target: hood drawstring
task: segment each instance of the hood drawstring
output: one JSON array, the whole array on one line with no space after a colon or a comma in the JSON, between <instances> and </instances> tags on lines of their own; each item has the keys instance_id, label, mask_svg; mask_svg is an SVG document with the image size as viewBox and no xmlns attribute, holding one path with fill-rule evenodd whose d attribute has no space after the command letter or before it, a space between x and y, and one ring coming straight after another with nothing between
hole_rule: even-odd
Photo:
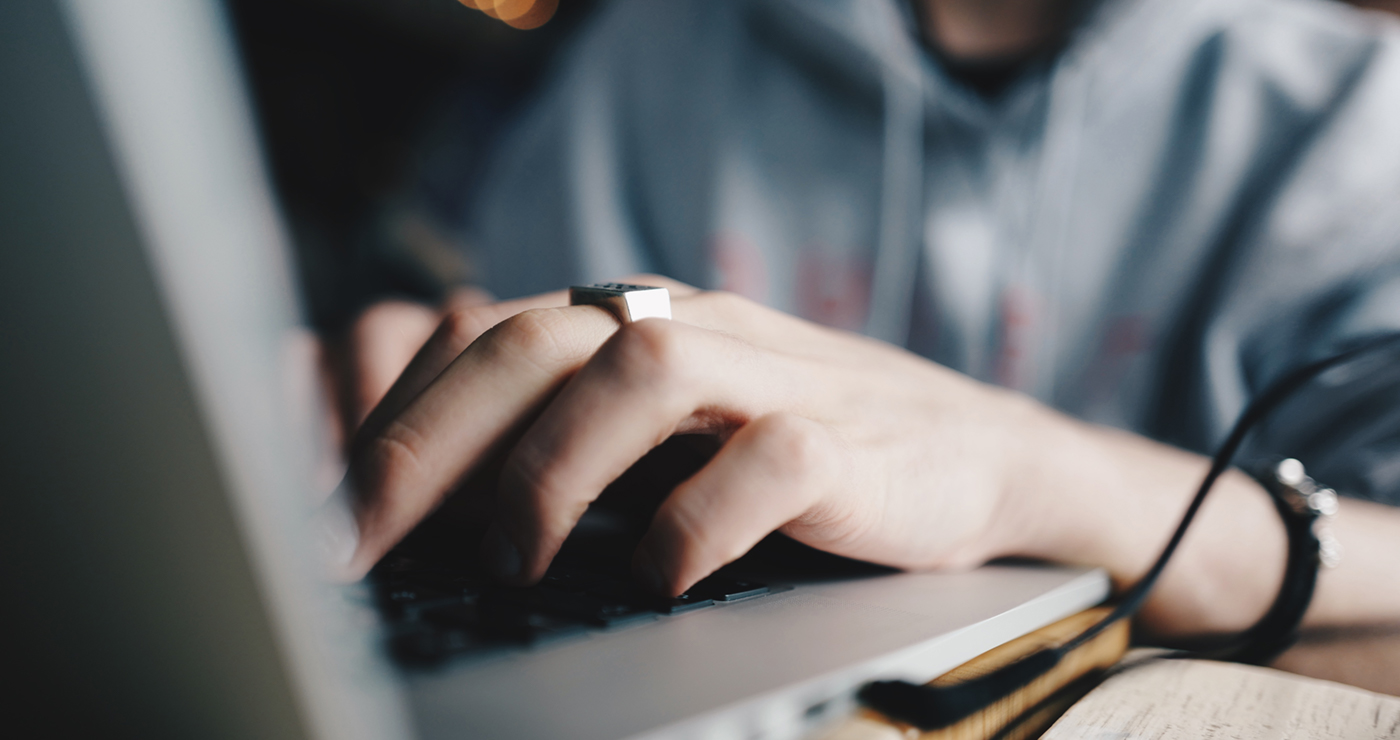
<instances>
[{"instance_id":1,"label":"hood drawstring","mask_svg":"<svg viewBox=\"0 0 1400 740\"><path fill-rule=\"evenodd\" d=\"M898 33L891 39L890 29L902 29L908 21L893 3L868 5L880 18L871 18L871 32L880 38L871 47L878 50L882 65L883 109L883 160L877 236L869 306L864 334L902 346L907 344L915 283L918 277L924 166L923 140L924 114L922 80L917 53L908 46L914 42L906 34Z\"/></svg>"}]
</instances>

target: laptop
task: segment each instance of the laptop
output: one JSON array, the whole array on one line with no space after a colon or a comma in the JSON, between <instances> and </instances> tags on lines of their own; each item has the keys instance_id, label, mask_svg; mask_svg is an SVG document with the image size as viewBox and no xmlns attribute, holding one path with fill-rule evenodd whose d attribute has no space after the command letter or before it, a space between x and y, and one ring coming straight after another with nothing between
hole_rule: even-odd
<instances>
[{"instance_id":1,"label":"laptop","mask_svg":"<svg viewBox=\"0 0 1400 740\"><path fill-rule=\"evenodd\" d=\"M1001 643L1100 602L1110 588L1102 570L1010 564L956 573L899 573L834 559L815 569L795 545L774 540L678 605L641 602L596 559L608 548L580 542L580 558L553 571L546 590L507 593L474 580L469 564L432 561L430 549L397 551L367 582L343 588L325 581L308 531L333 462L318 429L313 343L302 322L286 236L265 173L226 17L214 0L28 0L0 4L0 311L3 320L0 555L5 587L3 662L16 687L3 693L1 713L30 736L334 738L787 738L803 736L850 708L855 690L871 679L927 680ZM618 531L602 514L585 529L601 536Z\"/></svg>"}]
</instances>

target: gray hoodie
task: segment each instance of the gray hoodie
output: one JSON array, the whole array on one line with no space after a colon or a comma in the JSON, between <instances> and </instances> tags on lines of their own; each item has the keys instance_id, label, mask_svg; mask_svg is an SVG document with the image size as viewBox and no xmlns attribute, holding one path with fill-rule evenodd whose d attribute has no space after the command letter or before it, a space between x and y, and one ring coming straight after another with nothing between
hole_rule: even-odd
<instances>
[{"instance_id":1,"label":"gray hoodie","mask_svg":"<svg viewBox=\"0 0 1400 740\"><path fill-rule=\"evenodd\" d=\"M660 272L699 286L729 289L810 319L887 339L976 378L1012 387L1074 415L1205 452L1218 443L1248 399L1281 372L1374 333L1400 329L1400 23L1322 0L1112 0L1092 5L1060 54L1029 66L1010 88L990 100L961 85L921 46L906 4L892 0L615 0L559 60L551 82L502 146L467 220L489 289L508 297L643 271ZM1300 456L1319 479L1351 494L1400 502L1400 387L1393 357L1317 384L1270 422L1249 453Z\"/></svg>"}]
</instances>

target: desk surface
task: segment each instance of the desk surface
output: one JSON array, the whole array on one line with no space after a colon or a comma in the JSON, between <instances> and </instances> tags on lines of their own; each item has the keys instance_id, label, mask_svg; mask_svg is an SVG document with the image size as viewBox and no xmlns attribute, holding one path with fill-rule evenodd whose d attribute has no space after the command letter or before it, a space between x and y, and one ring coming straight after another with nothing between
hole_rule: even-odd
<instances>
[{"instance_id":1,"label":"desk surface","mask_svg":"<svg viewBox=\"0 0 1400 740\"><path fill-rule=\"evenodd\" d=\"M1041 736L1041 740L1080 740L1084 738L1151 738L1166 740L1224 737L1240 740L1272 740L1276 738L1332 739L1385 738L1400 740L1400 697L1388 696L1337 683L1295 675L1274 669L1197 660L1154 660L1146 650L1133 653L1104 682L1072 706ZM912 736L891 725L866 720L848 723L823 735L822 740L911 740Z\"/></svg>"}]
</instances>

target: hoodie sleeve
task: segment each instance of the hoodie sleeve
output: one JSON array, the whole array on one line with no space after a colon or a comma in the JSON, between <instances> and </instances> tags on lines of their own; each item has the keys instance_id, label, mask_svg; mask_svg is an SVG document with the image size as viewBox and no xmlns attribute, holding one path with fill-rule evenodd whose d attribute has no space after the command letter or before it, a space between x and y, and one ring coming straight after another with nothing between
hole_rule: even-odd
<instances>
[{"instance_id":1,"label":"hoodie sleeve","mask_svg":"<svg viewBox=\"0 0 1400 740\"><path fill-rule=\"evenodd\" d=\"M1249 398L1287 371L1382 334L1400 332L1400 138L1400 33L1381 33L1330 93L1327 112L1294 143L1276 184L1256 204L1258 217L1240 225L1238 253L1226 272L1223 291L1200 336L1203 415L1218 441ZM1285 455L1303 460L1314 477L1346 494L1400 505L1400 353L1389 352L1323 375L1266 420L1247 448L1244 463Z\"/></svg>"}]
</instances>

